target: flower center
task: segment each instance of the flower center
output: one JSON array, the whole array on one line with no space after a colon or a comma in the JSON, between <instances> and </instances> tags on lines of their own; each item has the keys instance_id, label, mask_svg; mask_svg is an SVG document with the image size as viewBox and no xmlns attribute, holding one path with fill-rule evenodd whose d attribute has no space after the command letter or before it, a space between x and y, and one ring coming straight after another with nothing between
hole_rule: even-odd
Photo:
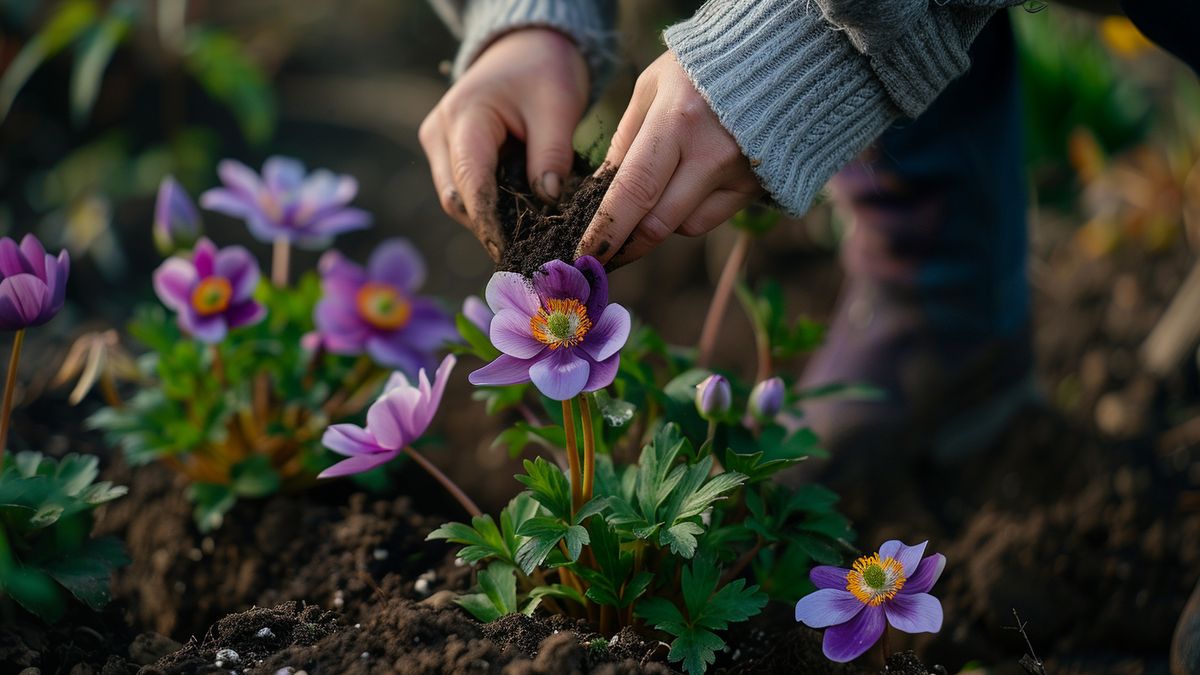
<instances>
[{"instance_id":1,"label":"flower center","mask_svg":"<svg viewBox=\"0 0 1200 675\"><path fill-rule=\"evenodd\" d=\"M201 280L193 291L191 301L193 308L202 316L208 316L224 312L229 306L232 293L232 288L230 282L225 277L213 276Z\"/></svg>"},{"instance_id":2,"label":"flower center","mask_svg":"<svg viewBox=\"0 0 1200 675\"><path fill-rule=\"evenodd\" d=\"M356 303L360 316L376 329L395 330L404 326L410 319L412 312L411 304L392 286L377 282L367 282L357 292Z\"/></svg>"},{"instance_id":3,"label":"flower center","mask_svg":"<svg viewBox=\"0 0 1200 675\"><path fill-rule=\"evenodd\" d=\"M549 299L546 306L542 307L530 320L531 329L535 338L552 349L556 349L561 346L573 347L579 344L592 326L585 307L578 299Z\"/></svg>"},{"instance_id":4,"label":"flower center","mask_svg":"<svg viewBox=\"0 0 1200 675\"><path fill-rule=\"evenodd\" d=\"M889 557L881 560L878 553L869 556L864 556L855 561L851 570L847 575L847 588L857 599L865 604L876 606L894 597L902 588L907 578L903 574L903 567L896 559Z\"/></svg>"}]
</instances>

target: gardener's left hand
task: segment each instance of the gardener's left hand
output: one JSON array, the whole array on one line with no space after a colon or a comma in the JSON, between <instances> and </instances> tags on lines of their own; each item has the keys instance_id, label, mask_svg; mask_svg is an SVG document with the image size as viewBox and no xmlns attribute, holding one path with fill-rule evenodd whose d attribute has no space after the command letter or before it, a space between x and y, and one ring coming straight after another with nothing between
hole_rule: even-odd
<instances>
[{"instance_id":1,"label":"gardener's left hand","mask_svg":"<svg viewBox=\"0 0 1200 675\"><path fill-rule=\"evenodd\" d=\"M764 193L746 158L669 50L648 67L638 79L629 105L620 122L606 156L605 166L618 166L614 180L581 241L578 255L593 255L611 269L642 257L674 232L689 236L700 236L725 221Z\"/></svg>"}]
</instances>

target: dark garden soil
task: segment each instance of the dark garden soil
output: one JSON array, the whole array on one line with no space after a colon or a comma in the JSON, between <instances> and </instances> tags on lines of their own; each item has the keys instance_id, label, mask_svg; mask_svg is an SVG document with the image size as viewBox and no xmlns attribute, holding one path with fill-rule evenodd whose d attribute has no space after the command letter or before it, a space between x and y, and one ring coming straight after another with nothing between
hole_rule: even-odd
<instances>
[{"instance_id":1,"label":"dark garden soil","mask_svg":"<svg viewBox=\"0 0 1200 675\"><path fill-rule=\"evenodd\" d=\"M576 154L571 175L564 179L560 201L556 204L548 204L535 194L528 181L524 146L511 141L502 149L497 174L499 188L497 215L506 244L499 265L500 270L518 272L530 278L546 261L557 259L572 263L577 245L598 208L615 174L615 169L606 169L596 174L583 156Z\"/></svg>"},{"instance_id":2,"label":"dark garden soil","mask_svg":"<svg viewBox=\"0 0 1200 675\"><path fill-rule=\"evenodd\" d=\"M921 463L844 488L844 509L856 522L863 548L895 536L910 542L927 538L950 562L935 592L943 599L947 624L939 636L892 636L892 649L915 649L925 664L947 664L951 673L972 660L1015 674L1026 643L1013 627L1017 609L1033 647L1052 673L1167 673L1166 653L1176 621L1200 573L1200 431L1186 422L1200 415L1200 384L1192 364L1160 382L1141 370L1135 354L1192 262L1184 245L1153 257L1133 251L1115 259L1094 260L1067 246L1039 252L1052 271L1035 276L1038 372L1047 400L1021 413L993 449L952 467ZM310 673L673 673L657 636L626 630L615 637L594 635L589 626L542 614L481 625L451 603L452 593L471 586L470 570L455 564L450 546L423 541L429 530L460 514L412 470L391 495L368 496L342 481L299 495L239 504L212 535L195 531L183 483L159 466L132 470L110 460L106 477L131 486L131 493L98 513L98 532L125 537L133 562L115 576L113 605L100 616L77 612L49 630L30 619L8 621L0 631L0 672L84 673L272 673L305 670ZM820 634L794 624L789 607L777 603L756 620L733 628L714 673L880 673L877 654L841 668L820 656ZM887 672L931 673L912 652L895 653ZM50 397L30 408L51 429L67 411ZM532 222L560 222L533 206ZM493 504L505 495L484 495Z\"/></svg>"}]
</instances>

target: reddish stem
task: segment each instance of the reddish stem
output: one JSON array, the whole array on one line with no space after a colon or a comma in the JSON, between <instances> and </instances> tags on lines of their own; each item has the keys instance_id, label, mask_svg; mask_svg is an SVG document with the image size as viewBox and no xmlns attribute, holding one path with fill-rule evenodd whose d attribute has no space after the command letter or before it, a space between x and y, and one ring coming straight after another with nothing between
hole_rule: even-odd
<instances>
[{"instance_id":1,"label":"reddish stem","mask_svg":"<svg viewBox=\"0 0 1200 675\"><path fill-rule=\"evenodd\" d=\"M473 518L483 515L481 510L466 493L437 467L420 453L410 446L406 446L404 450L407 454L447 490Z\"/></svg>"},{"instance_id":2,"label":"reddish stem","mask_svg":"<svg viewBox=\"0 0 1200 675\"><path fill-rule=\"evenodd\" d=\"M722 321L740 271L748 253L751 236L744 230L739 232L738 237L722 271L704 322L698 347L697 367L706 368L710 362Z\"/></svg>"},{"instance_id":3,"label":"reddish stem","mask_svg":"<svg viewBox=\"0 0 1200 675\"><path fill-rule=\"evenodd\" d=\"M0 467L3 467L3 457L7 447L7 441L17 376L17 369L26 329L20 329L15 333L4 390L2 408L0 408Z\"/></svg>"}]
</instances>

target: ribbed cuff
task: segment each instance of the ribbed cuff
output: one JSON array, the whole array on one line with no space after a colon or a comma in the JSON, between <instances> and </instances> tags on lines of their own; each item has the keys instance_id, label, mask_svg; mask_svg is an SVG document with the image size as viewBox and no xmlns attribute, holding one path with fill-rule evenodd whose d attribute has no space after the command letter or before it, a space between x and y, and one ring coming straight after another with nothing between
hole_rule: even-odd
<instances>
[{"instance_id":1,"label":"ribbed cuff","mask_svg":"<svg viewBox=\"0 0 1200 675\"><path fill-rule=\"evenodd\" d=\"M537 27L551 28L565 34L577 44L587 63L592 84L593 98L606 81L616 59L616 34L611 28L611 19L595 2L583 0L468 0L462 16L462 42L451 73L457 79L485 48L503 34L520 28Z\"/></svg>"},{"instance_id":2,"label":"ribbed cuff","mask_svg":"<svg viewBox=\"0 0 1200 675\"><path fill-rule=\"evenodd\" d=\"M949 83L967 70L970 64L968 49L987 21L996 12L995 8L931 7L929 11L922 14L918 20L885 50L870 55L871 64L891 98L905 115L914 118L926 109Z\"/></svg>"},{"instance_id":3,"label":"ribbed cuff","mask_svg":"<svg viewBox=\"0 0 1200 675\"><path fill-rule=\"evenodd\" d=\"M790 213L803 214L830 176L850 161L887 128L899 114L865 56L858 52L843 33L835 30L824 19L819 9L804 2L710 0L691 19L667 28L663 38L726 129L734 136L770 196Z\"/></svg>"}]
</instances>

